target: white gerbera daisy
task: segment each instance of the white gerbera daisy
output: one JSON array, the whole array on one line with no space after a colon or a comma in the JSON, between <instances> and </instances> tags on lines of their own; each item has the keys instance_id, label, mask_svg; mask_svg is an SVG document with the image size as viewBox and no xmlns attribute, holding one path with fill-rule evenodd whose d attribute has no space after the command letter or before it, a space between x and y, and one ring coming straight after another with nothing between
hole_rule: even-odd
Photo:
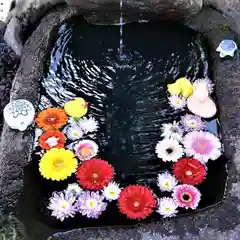
<instances>
[{"instance_id":1,"label":"white gerbera daisy","mask_svg":"<svg viewBox=\"0 0 240 240\"><path fill-rule=\"evenodd\" d=\"M80 126L84 132L85 133L93 132L97 131L98 127L99 129L99 125L98 122L94 119L96 118L92 117L89 118L84 117L80 119L78 123L79 123Z\"/></svg>"},{"instance_id":2,"label":"white gerbera daisy","mask_svg":"<svg viewBox=\"0 0 240 240\"><path fill-rule=\"evenodd\" d=\"M183 150L182 146L177 142L179 141L168 139L163 139L163 140L158 142L156 146L156 152L158 156L159 159L160 157L163 161L167 162L170 161L177 162L177 160L183 156Z\"/></svg>"},{"instance_id":3,"label":"white gerbera daisy","mask_svg":"<svg viewBox=\"0 0 240 240\"><path fill-rule=\"evenodd\" d=\"M73 184L68 184L68 186L66 190L65 190L67 194L71 194L76 197L78 197L83 190L82 190L77 183L71 183Z\"/></svg>"},{"instance_id":4,"label":"white gerbera daisy","mask_svg":"<svg viewBox=\"0 0 240 240\"><path fill-rule=\"evenodd\" d=\"M119 184L117 184L113 182L111 183L109 183L107 187L104 187L103 194L106 199L110 201L115 200L117 200L119 197L121 191L121 187L120 189Z\"/></svg>"},{"instance_id":5,"label":"white gerbera daisy","mask_svg":"<svg viewBox=\"0 0 240 240\"><path fill-rule=\"evenodd\" d=\"M74 141L82 138L84 134L84 133L81 127L76 123L66 126L63 130L63 132L67 137L68 139Z\"/></svg>"},{"instance_id":6,"label":"white gerbera daisy","mask_svg":"<svg viewBox=\"0 0 240 240\"><path fill-rule=\"evenodd\" d=\"M177 208L178 206L173 199L168 197L163 197L165 198L158 199L158 207L157 212L165 218L166 217L171 217L175 216L178 212Z\"/></svg>"},{"instance_id":7,"label":"white gerbera daisy","mask_svg":"<svg viewBox=\"0 0 240 240\"><path fill-rule=\"evenodd\" d=\"M168 173L169 172L165 172L161 174L158 174L157 183L158 186L161 191L166 191L170 192L174 190L173 189L177 186L178 182L175 177Z\"/></svg>"},{"instance_id":8,"label":"white gerbera daisy","mask_svg":"<svg viewBox=\"0 0 240 240\"><path fill-rule=\"evenodd\" d=\"M176 121L175 121L172 123L162 124L161 131L164 132L160 135L163 137L167 139L171 139L179 141L181 141L183 136L183 130Z\"/></svg>"},{"instance_id":9,"label":"white gerbera daisy","mask_svg":"<svg viewBox=\"0 0 240 240\"><path fill-rule=\"evenodd\" d=\"M186 105L186 98L185 98L181 96L175 95L170 95L172 96L168 97L169 103L175 110L179 109L183 109Z\"/></svg>"},{"instance_id":10,"label":"white gerbera daisy","mask_svg":"<svg viewBox=\"0 0 240 240\"><path fill-rule=\"evenodd\" d=\"M90 140L81 140L79 143L74 146L75 153L78 158L83 161L86 160L88 160L96 156L98 152L99 147L98 146L94 141Z\"/></svg>"}]
</instances>

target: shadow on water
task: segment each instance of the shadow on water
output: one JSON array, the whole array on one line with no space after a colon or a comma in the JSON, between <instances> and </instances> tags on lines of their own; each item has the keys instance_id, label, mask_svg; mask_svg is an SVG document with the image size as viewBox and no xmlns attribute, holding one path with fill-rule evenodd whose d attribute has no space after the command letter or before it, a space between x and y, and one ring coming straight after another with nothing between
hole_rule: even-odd
<instances>
[{"instance_id":1,"label":"shadow on water","mask_svg":"<svg viewBox=\"0 0 240 240\"><path fill-rule=\"evenodd\" d=\"M42 78L42 95L39 108L43 109L48 105L62 107L65 102L78 96L85 98L89 103L89 114L99 120L101 129L95 138L100 147L99 157L105 159L115 167L117 181L121 182L122 186L136 183L149 185L159 195L156 185L156 174L167 169L171 171L171 164L160 161L156 156L154 148L160 137L159 129L162 123L171 122L180 118L185 112L175 111L169 106L166 96L166 85L185 75L192 80L212 75L207 40L202 38L200 34L184 26L169 22L131 23L123 26L123 48L119 56L119 26L93 25L84 21L82 17L75 17L61 25L51 53L46 61L44 74ZM74 175L67 181L57 183L44 180L38 172L38 155L34 154L32 163L25 170L25 187L21 205L21 216L28 228L37 239L63 229L135 224L136 222L128 220L118 212L116 203L111 203L101 217L96 220L90 220L84 217L78 216L62 223L51 217L46 208L47 202L53 191L61 191L70 183L76 181ZM200 210L218 203L223 199L227 174L225 168L226 160L223 156L216 161L209 161L207 179L198 187L202 194L202 199L199 206ZM218 119L210 119L207 123L209 131L219 135L220 131ZM181 210L179 215L188 213L187 211ZM159 216L152 215L156 220Z\"/></svg>"}]
</instances>

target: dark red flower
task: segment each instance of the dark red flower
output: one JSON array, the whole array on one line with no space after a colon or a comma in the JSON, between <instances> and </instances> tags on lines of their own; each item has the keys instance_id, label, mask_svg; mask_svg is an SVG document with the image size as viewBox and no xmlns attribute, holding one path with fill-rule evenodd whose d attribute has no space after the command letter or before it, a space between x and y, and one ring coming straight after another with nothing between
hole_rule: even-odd
<instances>
[{"instance_id":1,"label":"dark red flower","mask_svg":"<svg viewBox=\"0 0 240 240\"><path fill-rule=\"evenodd\" d=\"M206 176L206 167L199 161L195 159L191 158L181 158L173 165L174 174L179 181L184 184L195 185L202 183Z\"/></svg>"},{"instance_id":2,"label":"dark red flower","mask_svg":"<svg viewBox=\"0 0 240 240\"><path fill-rule=\"evenodd\" d=\"M64 148L64 146L66 139L65 135L61 132L57 130L48 130L41 135L39 139L39 144L43 149L50 150L52 148Z\"/></svg>"},{"instance_id":3,"label":"dark red flower","mask_svg":"<svg viewBox=\"0 0 240 240\"><path fill-rule=\"evenodd\" d=\"M94 159L84 161L78 168L77 171L77 176L79 184L83 187L90 190L100 190L102 189L109 184L112 179L114 175L114 171L113 167L103 160L94 158Z\"/></svg>"},{"instance_id":4,"label":"dark red flower","mask_svg":"<svg viewBox=\"0 0 240 240\"><path fill-rule=\"evenodd\" d=\"M130 185L122 190L120 194L120 196L118 200L118 205L119 209L122 214L126 214L128 218L133 219L143 219L150 215L153 211L153 210L156 206L156 202L152 192L150 189L144 186L138 185Z\"/></svg>"}]
</instances>

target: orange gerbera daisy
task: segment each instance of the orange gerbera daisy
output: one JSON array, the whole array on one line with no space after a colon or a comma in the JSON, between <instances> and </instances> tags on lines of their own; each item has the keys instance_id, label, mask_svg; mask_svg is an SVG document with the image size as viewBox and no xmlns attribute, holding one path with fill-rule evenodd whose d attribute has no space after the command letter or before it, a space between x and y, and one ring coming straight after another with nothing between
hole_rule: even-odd
<instances>
[{"instance_id":1,"label":"orange gerbera daisy","mask_svg":"<svg viewBox=\"0 0 240 240\"><path fill-rule=\"evenodd\" d=\"M61 132L57 130L48 130L40 136L39 140L39 144L43 149L50 150L52 148L64 148L64 146L66 139L65 135Z\"/></svg>"},{"instance_id":2,"label":"orange gerbera daisy","mask_svg":"<svg viewBox=\"0 0 240 240\"><path fill-rule=\"evenodd\" d=\"M68 119L68 117L66 113L63 109L53 108L49 108L40 112L35 120L38 127L41 128L42 128L47 131L48 130L52 130L59 129L67 123Z\"/></svg>"}]
</instances>

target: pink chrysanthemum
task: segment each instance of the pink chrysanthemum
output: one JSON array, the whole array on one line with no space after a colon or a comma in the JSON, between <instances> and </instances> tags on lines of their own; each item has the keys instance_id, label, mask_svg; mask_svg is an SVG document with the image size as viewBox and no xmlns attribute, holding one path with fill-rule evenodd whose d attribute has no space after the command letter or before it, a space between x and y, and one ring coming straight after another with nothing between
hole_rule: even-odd
<instances>
[{"instance_id":1,"label":"pink chrysanthemum","mask_svg":"<svg viewBox=\"0 0 240 240\"><path fill-rule=\"evenodd\" d=\"M183 142L185 148L185 152L187 156L192 157L192 156L205 164L209 159L214 160L215 160L219 158L221 154L221 144L218 138L214 135L208 132L199 131L194 131L185 135Z\"/></svg>"},{"instance_id":2,"label":"pink chrysanthemum","mask_svg":"<svg viewBox=\"0 0 240 240\"><path fill-rule=\"evenodd\" d=\"M201 194L197 188L193 186L185 184L181 185L179 185L175 188L173 193L172 196L177 205L180 207L188 209L196 209L199 203L201 198Z\"/></svg>"}]
</instances>

